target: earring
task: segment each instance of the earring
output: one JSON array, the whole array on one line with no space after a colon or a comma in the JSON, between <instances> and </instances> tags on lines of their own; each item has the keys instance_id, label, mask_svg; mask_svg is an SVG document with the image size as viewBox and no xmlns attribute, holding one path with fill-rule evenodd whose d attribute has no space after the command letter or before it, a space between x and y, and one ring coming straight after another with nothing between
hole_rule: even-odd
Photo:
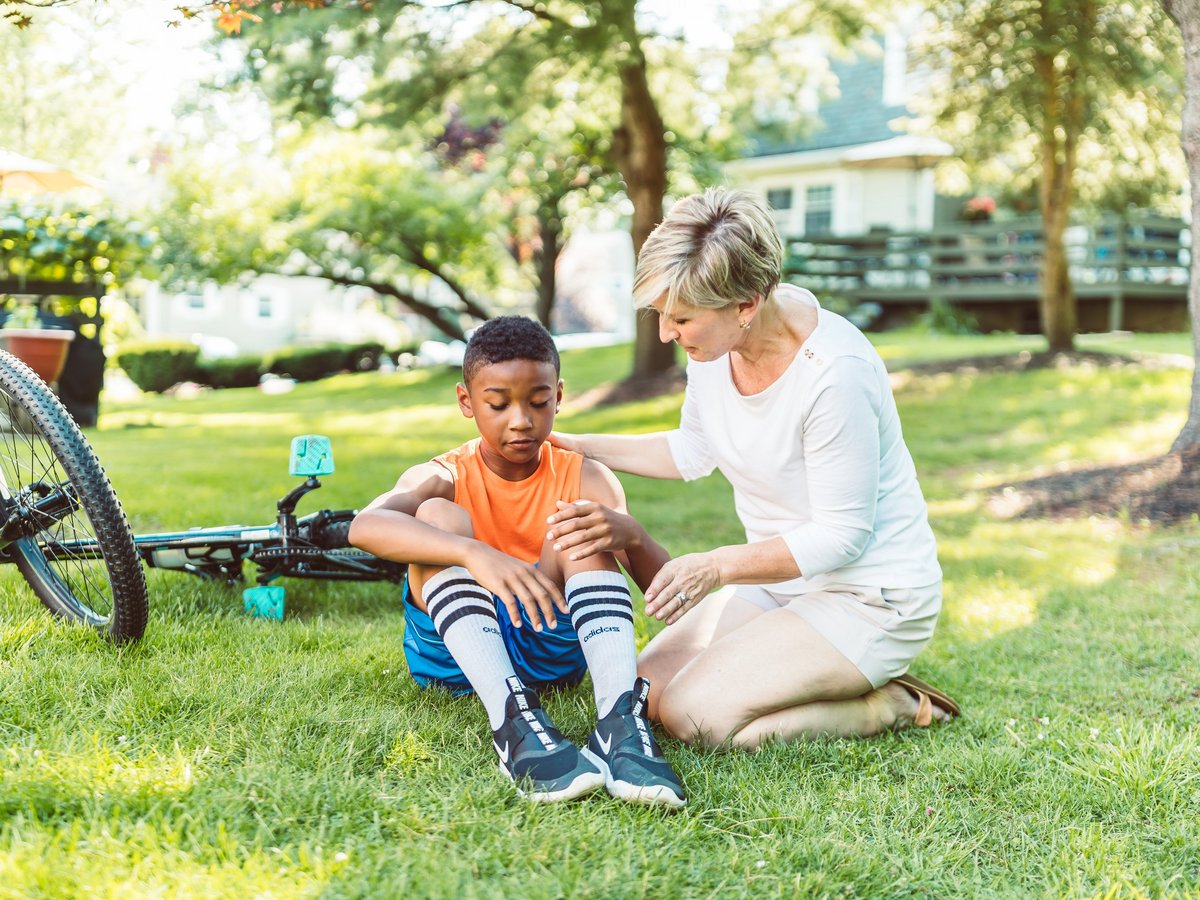
<instances>
[{"instance_id":1,"label":"earring","mask_svg":"<svg viewBox=\"0 0 1200 900\"><path fill-rule=\"evenodd\" d=\"M739 321L739 328L744 329L748 328L751 323L749 320L744 321Z\"/></svg>"}]
</instances>

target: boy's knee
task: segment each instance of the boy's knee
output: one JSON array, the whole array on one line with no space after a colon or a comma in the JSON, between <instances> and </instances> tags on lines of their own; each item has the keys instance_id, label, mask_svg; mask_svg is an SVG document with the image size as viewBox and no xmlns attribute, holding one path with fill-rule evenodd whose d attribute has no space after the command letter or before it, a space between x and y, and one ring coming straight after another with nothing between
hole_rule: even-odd
<instances>
[{"instance_id":1,"label":"boy's knee","mask_svg":"<svg viewBox=\"0 0 1200 900\"><path fill-rule=\"evenodd\" d=\"M538 567L549 573L559 573L559 580L564 581L578 573L596 571L607 571L618 572L620 568L614 555L608 552L595 553L583 559L573 560L569 557L574 548L555 549L551 538L547 537L543 543Z\"/></svg>"},{"instance_id":2,"label":"boy's knee","mask_svg":"<svg viewBox=\"0 0 1200 900\"><path fill-rule=\"evenodd\" d=\"M417 520L447 532L469 537L473 535L473 527L469 513L464 507L443 498L431 498L421 503L414 515Z\"/></svg>"}]
</instances>

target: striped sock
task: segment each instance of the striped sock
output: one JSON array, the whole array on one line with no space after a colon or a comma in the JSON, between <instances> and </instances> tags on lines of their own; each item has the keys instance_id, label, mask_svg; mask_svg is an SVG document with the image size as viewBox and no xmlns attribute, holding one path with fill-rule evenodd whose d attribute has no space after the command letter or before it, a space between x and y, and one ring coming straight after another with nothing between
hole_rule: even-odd
<instances>
[{"instance_id":1,"label":"striped sock","mask_svg":"<svg viewBox=\"0 0 1200 900\"><path fill-rule=\"evenodd\" d=\"M432 576L424 585L423 595L435 629L485 707L493 732L504 722L505 704L510 692L506 679L517 677L500 631L494 598L463 567L451 566Z\"/></svg>"},{"instance_id":2,"label":"striped sock","mask_svg":"<svg viewBox=\"0 0 1200 900\"><path fill-rule=\"evenodd\" d=\"M566 581L565 591L573 626L577 632L586 661L593 680L598 717L603 718L611 709L616 700L631 689L636 678L636 650L630 590L621 572L589 571L576 574Z\"/></svg>"}]
</instances>

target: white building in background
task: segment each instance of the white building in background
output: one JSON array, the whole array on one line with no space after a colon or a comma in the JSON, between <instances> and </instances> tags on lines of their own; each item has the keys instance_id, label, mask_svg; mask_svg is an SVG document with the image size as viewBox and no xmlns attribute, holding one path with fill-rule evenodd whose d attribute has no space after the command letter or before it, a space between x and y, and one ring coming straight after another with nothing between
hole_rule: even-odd
<instances>
[{"instance_id":1,"label":"white building in background","mask_svg":"<svg viewBox=\"0 0 1200 900\"><path fill-rule=\"evenodd\" d=\"M194 340L207 356L265 353L288 344L376 341L390 347L417 344L434 330L421 318L408 312L397 317L383 310L379 298L367 288L335 286L320 278L264 275L245 285L222 285L208 283L195 293L168 293L155 284L149 285L143 296L133 302L141 318L148 339Z\"/></svg>"},{"instance_id":2,"label":"white building in background","mask_svg":"<svg viewBox=\"0 0 1200 900\"><path fill-rule=\"evenodd\" d=\"M807 139L785 144L759 143L747 157L727 163L724 170L731 183L765 195L785 237L856 234L883 229L898 231L929 230L940 219L932 168L955 152L951 146L936 139L904 134L898 120L910 114L907 102L927 81L911 64L905 28L901 25L878 43L878 54L862 53L847 61L832 61L829 67L837 82L836 96L818 101L813 91L800 87L794 99L798 107L811 109L819 121Z\"/></svg>"},{"instance_id":3,"label":"white building in background","mask_svg":"<svg viewBox=\"0 0 1200 900\"><path fill-rule=\"evenodd\" d=\"M602 333L611 335L614 341L633 340L635 332L635 313L632 303L634 256L631 237L628 230L613 229L600 231L576 230L561 253L556 266L556 299L552 319L552 331L557 334L578 333Z\"/></svg>"}]
</instances>

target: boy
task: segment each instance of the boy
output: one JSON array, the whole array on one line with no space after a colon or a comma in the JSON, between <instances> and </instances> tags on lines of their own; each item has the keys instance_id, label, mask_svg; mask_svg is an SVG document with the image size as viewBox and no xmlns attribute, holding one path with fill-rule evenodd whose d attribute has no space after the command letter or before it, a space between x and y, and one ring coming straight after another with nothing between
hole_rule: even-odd
<instances>
[{"instance_id":1,"label":"boy","mask_svg":"<svg viewBox=\"0 0 1200 900\"><path fill-rule=\"evenodd\" d=\"M532 800L569 800L605 786L614 797L678 808L686 803L681 785L659 750L644 715L649 683L637 677L631 596L614 554L591 549L584 560L579 546L560 550L547 535L547 518L567 503L594 501L639 533L620 557L639 584L646 584L668 556L624 512L622 486L605 466L547 443L562 396L559 357L550 335L533 320L509 315L489 321L476 330L467 347L457 397L462 415L475 420L480 437L405 472L391 491L377 498L354 519L350 543L381 557L410 563L405 592L406 630L404 648L413 675L422 685L439 684L458 692L474 690L487 710L502 773L517 783L517 792ZM592 672L599 721L585 748L578 748L553 726L532 688L579 683L586 668Z\"/></svg>"}]
</instances>

